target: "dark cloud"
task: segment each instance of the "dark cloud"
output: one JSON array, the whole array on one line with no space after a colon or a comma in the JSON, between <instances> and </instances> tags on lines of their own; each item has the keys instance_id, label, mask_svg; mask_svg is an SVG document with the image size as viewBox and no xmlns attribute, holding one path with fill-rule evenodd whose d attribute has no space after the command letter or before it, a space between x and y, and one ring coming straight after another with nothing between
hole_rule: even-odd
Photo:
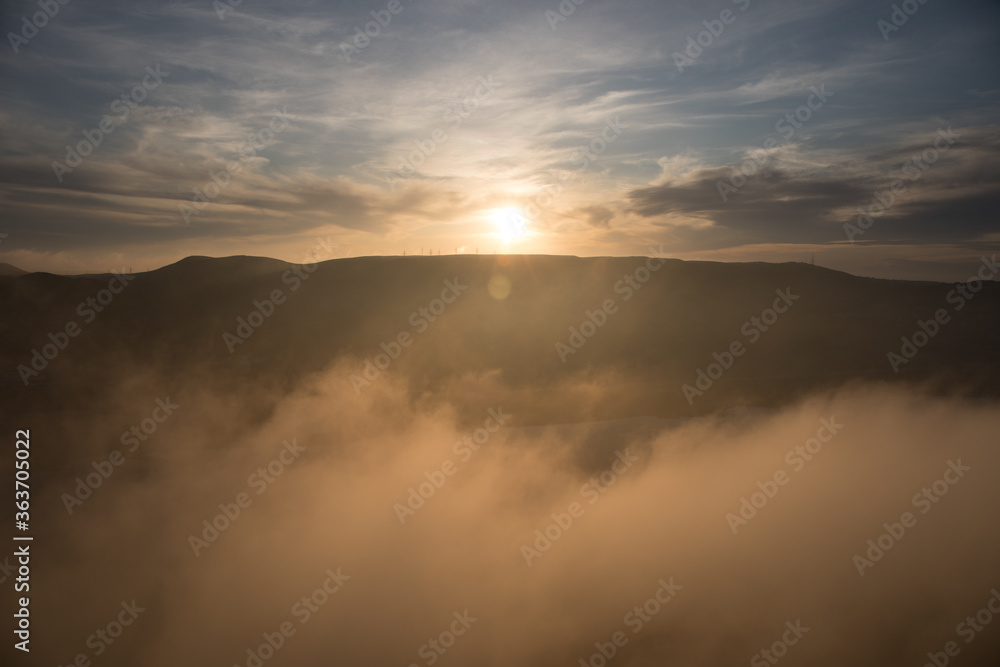
<instances>
[{"instance_id":1,"label":"dark cloud","mask_svg":"<svg viewBox=\"0 0 1000 667\"><path fill-rule=\"evenodd\" d=\"M981 128L953 128L962 137L941 153L933 149L936 133L899 145L836 152L837 164L801 164L806 151L764 153L756 150L729 168L701 168L665 184L634 189L628 193L631 210L644 217L669 219L671 214L702 217L714 223L713 235L724 229L757 242L782 241L794 243L821 243L845 239L842 224L856 222L859 207L867 210L895 182L901 182L906 189L894 196L889 207L865 235L865 241L918 243L947 240L957 243L969 243L1000 230L1000 223L992 213L999 202L1000 176L992 166L1000 155L1000 145L994 130Z\"/></svg>"},{"instance_id":2,"label":"dark cloud","mask_svg":"<svg viewBox=\"0 0 1000 667\"><path fill-rule=\"evenodd\" d=\"M595 227L608 229L611 221L615 217L615 213L607 207L601 206L592 206L581 209L581 212L585 217L587 223Z\"/></svg>"}]
</instances>

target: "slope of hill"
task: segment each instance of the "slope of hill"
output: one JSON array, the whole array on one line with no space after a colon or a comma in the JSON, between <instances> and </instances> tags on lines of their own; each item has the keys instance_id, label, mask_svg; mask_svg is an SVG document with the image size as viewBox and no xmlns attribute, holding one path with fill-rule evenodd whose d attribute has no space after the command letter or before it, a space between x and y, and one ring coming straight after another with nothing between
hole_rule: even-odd
<instances>
[{"instance_id":1,"label":"slope of hill","mask_svg":"<svg viewBox=\"0 0 1000 667\"><path fill-rule=\"evenodd\" d=\"M6 276L15 277L23 275L27 273L27 272L17 267L10 264L0 262L0 276Z\"/></svg>"},{"instance_id":2,"label":"slope of hill","mask_svg":"<svg viewBox=\"0 0 1000 667\"><path fill-rule=\"evenodd\" d=\"M498 392L539 422L649 415L676 417L740 405L775 406L808 392L859 380L932 382L941 391L995 395L1000 351L994 332L1000 320L1000 288L991 281L974 294L953 285L867 279L804 264L730 264L638 258L584 258L557 256L352 257L304 267L255 257L190 258L158 270L122 279L111 276L64 277L42 274L0 277L0 306L7 315L0 333L0 351L7 408L28 409L34 400L79 407L136 372L154 375L166 386L180 387L195 375L227 392L255 383L287 388L341 360L357 360L353 383L360 394L372 378L383 373L406 379L416 395L433 396L436 390L477 377L476 391ZM592 379L621 383L620 400L557 410L545 397ZM40 359L47 343L50 354L71 322L80 328L52 361Z\"/></svg>"}]
</instances>

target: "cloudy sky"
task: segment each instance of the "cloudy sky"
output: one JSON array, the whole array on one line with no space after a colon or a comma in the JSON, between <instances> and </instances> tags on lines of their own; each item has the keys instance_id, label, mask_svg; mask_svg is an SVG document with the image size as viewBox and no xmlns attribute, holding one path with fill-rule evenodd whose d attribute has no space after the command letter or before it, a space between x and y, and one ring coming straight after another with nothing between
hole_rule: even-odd
<instances>
[{"instance_id":1,"label":"cloudy sky","mask_svg":"<svg viewBox=\"0 0 1000 667\"><path fill-rule=\"evenodd\" d=\"M428 252L528 252L587 255L649 255L651 245L671 257L744 261L808 261L865 275L957 280L973 273L981 255L1000 247L1000 129L1000 3L983 0L910 0L902 5L857 0L714 0L710 2L650 0L456 0L115 2L3 2L0 76L0 261L52 272L154 268L191 255L263 254L288 260Z\"/></svg>"}]
</instances>

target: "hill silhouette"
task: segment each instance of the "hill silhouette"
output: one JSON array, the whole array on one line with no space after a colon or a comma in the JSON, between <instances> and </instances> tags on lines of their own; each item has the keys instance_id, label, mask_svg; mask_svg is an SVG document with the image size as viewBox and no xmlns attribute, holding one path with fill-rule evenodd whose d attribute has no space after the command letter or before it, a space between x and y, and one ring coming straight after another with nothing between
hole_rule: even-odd
<instances>
[{"instance_id":1,"label":"hill silhouette","mask_svg":"<svg viewBox=\"0 0 1000 667\"><path fill-rule=\"evenodd\" d=\"M347 358L375 377L377 356L395 351L401 332L413 337L383 372L406 379L415 394L433 397L436 390L474 376L492 378L489 387L538 423L647 415L682 417L735 406L777 406L804 394L857 381L928 383L937 392L995 396L1000 350L994 333L1000 320L1000 288L991 281L958 308L954 284L866 279L808 264L734 264L626 257L512 256L419 256L337 259L303 267L262 257L190 258L132 278L99 314L83 304L114 280L113 276L0 275L0 304L9 316L0 336L7 405L27 410L36 399L55 409L85 404L132 372L151 374L166 386L182 387L187 376L204 375L221 389L239 391L256 383L276 388L288 387ZM621 400L548 413L545 395L579 379L622 377ZM24 383L22 376L33 355L70 321L78 321L82 331L54 361ZM901 336L910 338L942 308L949 316L912 358L890 363L889 353L903 354ZM418 314L446 290L447 280L462 288L439 316ZM768 326L768 312L782 293L791 305ZM360 392L367 386L361 370L354 374ZM730 347L739 342L744 353L730 358ZM608 299L615 300L610 313L601 309Z\"/></svg>"},{"instance_id":2,"label":"hill silhouette","mask_svg":"<svg viewBox=\"0 0 1000 667\"><path fill-rule=\"evenodd\" d=\"M12 276L14 277L18 276L23 275L27 272L13 265L6 263L0 262L0 276Z\"/></svg>"}]
</instances>

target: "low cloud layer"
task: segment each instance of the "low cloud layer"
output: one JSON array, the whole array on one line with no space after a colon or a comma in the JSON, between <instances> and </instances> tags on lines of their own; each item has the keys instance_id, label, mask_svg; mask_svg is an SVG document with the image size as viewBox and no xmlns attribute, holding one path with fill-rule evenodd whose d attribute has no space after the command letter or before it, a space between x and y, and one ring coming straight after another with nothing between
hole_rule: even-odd
<instances>
[{"instance_id":1,"label":"low cloud layer","mask_svg":"<svg viewBox=\"0 0 1000 667\"><path fill-rule=\"evenodd\" d=\"M1000 654L996 625L961 636L957 626L986 606L996 586L1000 542L995 527L1000 459L994 443L1000 416L995 405L945 400L875 386L806 400L779 412L751 411L697 420L636 419L589 425L525 426L503 406L484 399L480 413L460 418L450 405L478 386L471 378L462 396L441 396L431 406L385 375L358 397L348 379L360 366L346 362L274 404L264 415L194 391L171 397L179 406L71 516L63 498L117 442L119 432L152 413L154 401L124 400L115 415L79 417L74 456L44 489L46 535L38 575L46 581L32 602L38 625L37 656L47 663L68 664L81 652L98 665L250 664L268 635L281 648L264 664L551 665L605 664L593 654L615 652L607 664L745 664L764 649L785 655L789 664L919 665L954 640L967 665ZM117 619L133 600L143 610L113 643L87 638ZM155 394L155 387L131 385L131 397ZM213 534L202 522L226 526Z\"/></svg>"}]
</instances>

